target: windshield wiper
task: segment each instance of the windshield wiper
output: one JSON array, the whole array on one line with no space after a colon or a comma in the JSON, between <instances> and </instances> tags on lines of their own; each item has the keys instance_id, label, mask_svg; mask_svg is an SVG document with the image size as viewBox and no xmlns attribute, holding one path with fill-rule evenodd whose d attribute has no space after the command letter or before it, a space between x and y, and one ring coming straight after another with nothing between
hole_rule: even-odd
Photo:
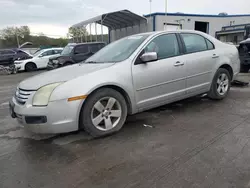
<instances>
[{"instance_id":1,"label":"windshield wiper","mask_svg":"<svg viewBox=\"0 0 250 188\"><path fill-rule=\"evenodd\" d=\"M93 63L99 63L95 61L88 61L84 63L90 63L88 64Z\"/></svg>"}]
</instances>

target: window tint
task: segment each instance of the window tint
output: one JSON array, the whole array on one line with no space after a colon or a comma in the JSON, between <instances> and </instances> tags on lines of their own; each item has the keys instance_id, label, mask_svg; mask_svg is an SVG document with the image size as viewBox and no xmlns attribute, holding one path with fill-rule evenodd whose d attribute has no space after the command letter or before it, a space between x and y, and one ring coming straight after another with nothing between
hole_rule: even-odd
<instances>
[{"instance_id":1,"label":"window tint","mask_svg":"<svg viewBox=\"0 0 250 188\"><path fill-rule=\"evenodd\" d=\"M62 50L54 50L54 54L61 54Z\"/></svg>"},{"instance_id":2,"label":"window tint","mask_svg":"<svg viewBox=\"0 0 250 188\"><path fill-rule=\"evenodd\" d=\"M75 52L77 54L84 54L89 52L88 45L79 45L81 46L76 46L75 49L74 53Z\"/></svg>"},{"instance_id":3,"label":"window tint","mask_svg":"<svg viewBox=\"0 0 250 188\"><path fill-rule=\"evenodd\" d=\"M94 45L90 45L90 51L94 53L95 53L100 50L103 46L102 44L92 44Z\"/></svg>"},{"instance_id":4,"label":"window tint","mask_svg":"<svg viewBox=\"0 0 250 188\"><path fill-rule=\"evenodd\" d=\"M40 55L45 56L53 55L53 50L49 50L45 52L44 52Z\"/></svg>"},{"instance_id":5,"label":"window tint","mask_svg":"<svg viewBox=\"0 0 250 188\"><path fill-rule=\"evenodd\" d=\"M157 52L158 58L159 59L161 59L171 57L178 55L179 55L179 48L177 39L175 34L166 34L168 35L163 35L159 36L151 41L145 49L145 52Z\"/></svg>"},{"instance_id":6,"label":"window tint","mask_svg":"<svg viewBox=\"0 0 250 188\"><path fill-rule=\"evenodd\" d=\"M185 45L186 49L186 53L191 53L207 50L207 45L204 37L201 36L196 34L181 34L181 35L183 38Z\"/></svg>"},{"instance_id":7,"label":"window tint","mask_svg":"<svg viewBox=\"0 0 250 188\"><path fill-rule=\"evenodd\" d=\"M214 47L213 43L206 39L207 45L208 50L210 50L214 49Z\"/></svg>"}]
</instances>

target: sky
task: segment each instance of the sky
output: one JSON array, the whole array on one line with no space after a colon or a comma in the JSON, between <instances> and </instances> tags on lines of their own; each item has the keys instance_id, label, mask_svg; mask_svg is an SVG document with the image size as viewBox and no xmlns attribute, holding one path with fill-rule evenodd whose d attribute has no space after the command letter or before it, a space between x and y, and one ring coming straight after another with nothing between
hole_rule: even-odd
<instances>
[{"instance_id":1,"label":"sky","mask_svg":"<svg viewBox=\"0 0 250 188\"><path fill-rule=\"evenodd\" d=\"M27 25L30 27L32 34L43 33L48 36L57 37L66 36L69 27L79 22L104 13L120 10L127 9L140 15L147 14L150 12L149 0L0 0L0 29L9 26L16 26ZM172 0L167 0L167 11L172 13L177 12L199 14L217 14L221 12L226 12L229 14L250 14L250 1L246 0ZM152 12L165 12L165 0L152 0Z\"/></svg>"}]
</instances>

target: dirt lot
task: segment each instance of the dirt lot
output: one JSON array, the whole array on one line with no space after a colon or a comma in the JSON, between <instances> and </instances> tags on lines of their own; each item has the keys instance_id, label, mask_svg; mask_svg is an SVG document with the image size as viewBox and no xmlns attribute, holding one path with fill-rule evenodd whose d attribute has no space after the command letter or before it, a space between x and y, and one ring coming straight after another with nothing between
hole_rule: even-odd
<instances>
[{"instance_id":1,"label":"dirt lot","mask_svg":"<svg viewBox=\"0 0 250 188\"><path fill-rule=\"evenodd\" d=\"M98 139L93 139L82 132L60 135L35 135L27 132L20 128L15 121L8 116L8 101L11 97L19 81L32 75L28 73L22 73L17 75L0 76L0 170L0 188L41 188L71 188L75 187L98 188L129 187L140 188L203 187L223 188L234 187L250 187L250 107L250 87L242 88L233 87L227 99L220 101L212 101L208 99L197 97L151 110L140 114L129 117L127 123L120 133L106 138ZM241 79L250 81L250 76L246 74L241 76Z\"/></svg>"}]
</instances>

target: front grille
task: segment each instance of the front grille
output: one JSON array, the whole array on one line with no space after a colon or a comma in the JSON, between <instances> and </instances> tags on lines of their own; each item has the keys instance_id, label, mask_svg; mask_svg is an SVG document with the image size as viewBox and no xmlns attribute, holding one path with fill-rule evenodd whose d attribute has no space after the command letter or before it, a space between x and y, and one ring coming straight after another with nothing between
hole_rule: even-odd
<instances>
[{"instance_id":1,"label":"front grille","mask_svg":"<svg viewBox=\"0 0 250 188\"><path fill-rule=\"evenodd\" d=\"M15 95L15 97L18 103L22 105L24 105L28 99L30 95L35 91L31 90L25 90L18 88L17 89Z\"/></svg>"}]
</instances>

